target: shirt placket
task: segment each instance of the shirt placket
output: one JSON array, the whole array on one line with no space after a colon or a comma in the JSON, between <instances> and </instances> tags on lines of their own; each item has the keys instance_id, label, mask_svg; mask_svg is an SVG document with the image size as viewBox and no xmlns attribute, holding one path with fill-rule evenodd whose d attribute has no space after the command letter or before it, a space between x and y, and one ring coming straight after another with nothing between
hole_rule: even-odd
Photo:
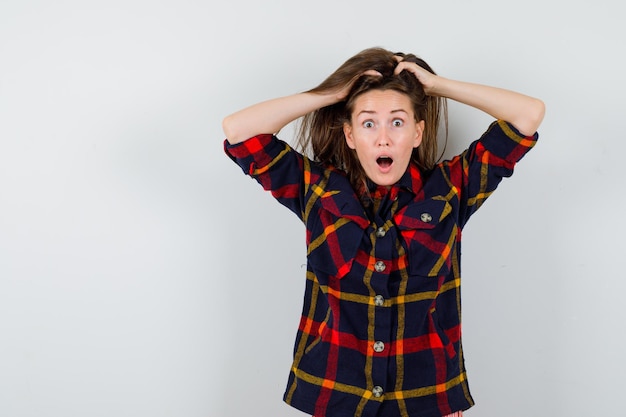
<instances>
[{"instance_id":1,"label":"shirt placket","mask_svg":"<svg viewBox=\"0 0 626 417\"><path fill-rule=\"evenodd\" d=\"M391 210L383 204L374 217L372 236L373 247L371 253L374 270L370 284L374 294L373 299L374 310L373 321L373 340L369 341L373 357L372 366L372 397L379 399L383 397L389 386L390 381L387 380L391 349L393 322L392 311L389 300L391 296L389 286L389 276L392 270L392 263L395 247L395 231L393 227L393 223L389 220L391 216Z\"/></svg>"}]
</instances>

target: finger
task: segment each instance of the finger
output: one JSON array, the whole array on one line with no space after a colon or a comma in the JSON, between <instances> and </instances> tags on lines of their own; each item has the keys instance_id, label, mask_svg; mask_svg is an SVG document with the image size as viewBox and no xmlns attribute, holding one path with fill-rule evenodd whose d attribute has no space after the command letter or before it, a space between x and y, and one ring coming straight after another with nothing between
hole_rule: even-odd
<instances>
[{"instance_id":1,"label":"finger","mask_svg":"<svg viewBox=\"0 0 626 417\"><path fill-rule=\"evenodd\" d=\"M394 75L396 75L403 71L405 69L410 71L411 72L415 73L411 65L413 63L405 61L400 61L394 70Z\"/></svg>"},{"instance_id":2,"label":"finger","mask_svg":"<svg viewBox=\"0 0 626 417\"><path fill-rule=\"evenodd\" d=\"M369 75L369 76L373 76L382 77L382 75L379 71L373 70L368 70L363 73L362 72L362 76Z\"/></svg>"}]
</instances>

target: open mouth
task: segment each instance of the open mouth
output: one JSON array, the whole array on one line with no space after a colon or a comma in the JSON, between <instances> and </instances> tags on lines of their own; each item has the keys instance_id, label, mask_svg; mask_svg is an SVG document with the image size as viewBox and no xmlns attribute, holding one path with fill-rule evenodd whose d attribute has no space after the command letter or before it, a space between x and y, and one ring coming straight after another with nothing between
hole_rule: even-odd
<instances>
[{"instance_id":1,"label":"open mouth","mask_svg":"<svg viewBox=\"0 0 626 417\"><path fill-rule=\"evenodd\" d=\"M382 169L388 168L392 165L393 161L393 159L389 157L385 156L380 156L382 157L377 158L376 162Z\"/></svg>"}]
</instances>

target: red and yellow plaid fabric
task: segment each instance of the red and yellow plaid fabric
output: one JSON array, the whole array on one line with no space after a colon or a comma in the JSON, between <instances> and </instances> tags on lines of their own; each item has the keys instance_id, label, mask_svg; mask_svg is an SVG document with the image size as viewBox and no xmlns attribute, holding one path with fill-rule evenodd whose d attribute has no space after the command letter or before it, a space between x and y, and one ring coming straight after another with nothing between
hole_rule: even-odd
<instances>
[{"instance_id":1,"label":"red and yellow plaid fabric","mask_svg":"<svg viewBox=\"0 0 626 417\"><path fill-rule=\"evenodd\" d=\"M511 175L515 164L536 143L537 135L525 137L504 121L497 121L461 155L439 164L431 172L422 172L411 164L399 182L388 190L374 187L368 192L355 192L342 171L312 162L272 135L260 135L233 146L225 142L225 151L246 173L254 178L280 202L300 217L306 226L307 268L303 311L295 342L293 363L284 399L290 405L317 417L406 416L440 417L467 409L473 405L467 381L461 339L461 292L460 253L461 231L469 218L491 194L502 179Z\"/></svg>"}]
</instances>

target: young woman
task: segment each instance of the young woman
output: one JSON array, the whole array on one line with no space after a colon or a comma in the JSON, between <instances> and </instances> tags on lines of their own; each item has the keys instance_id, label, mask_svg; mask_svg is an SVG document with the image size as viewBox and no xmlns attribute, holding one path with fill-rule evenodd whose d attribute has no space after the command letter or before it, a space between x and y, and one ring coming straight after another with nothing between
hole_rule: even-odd
<instances>
[{"instance_id":1,"label":"young woman","mask_svg":"<svg viewBox=\"0 0 626 417\"><path fill-rule=\"evenodd\" d=\"M225 152L277 199L300 217L306 226L307 268L303 312L296 338L293 361L284 400L292 406L317 417L394 416L436 417L458 415L473 405L467 382L461 339L460 260L461 229L502 179L511 175L514 166L537 141L536 131L544 116L544 105L540 100L507 90L442 78L418 57L371 47L349 59L317 87L306 92L262 102L224 118ZM437 140L440 124L447 129L446 98L483 110L495 119L482 136L457 157L437 163ZM301 118L300 151L295 150L274 135L288 123Z\"/></svg>"}]
</instances>

